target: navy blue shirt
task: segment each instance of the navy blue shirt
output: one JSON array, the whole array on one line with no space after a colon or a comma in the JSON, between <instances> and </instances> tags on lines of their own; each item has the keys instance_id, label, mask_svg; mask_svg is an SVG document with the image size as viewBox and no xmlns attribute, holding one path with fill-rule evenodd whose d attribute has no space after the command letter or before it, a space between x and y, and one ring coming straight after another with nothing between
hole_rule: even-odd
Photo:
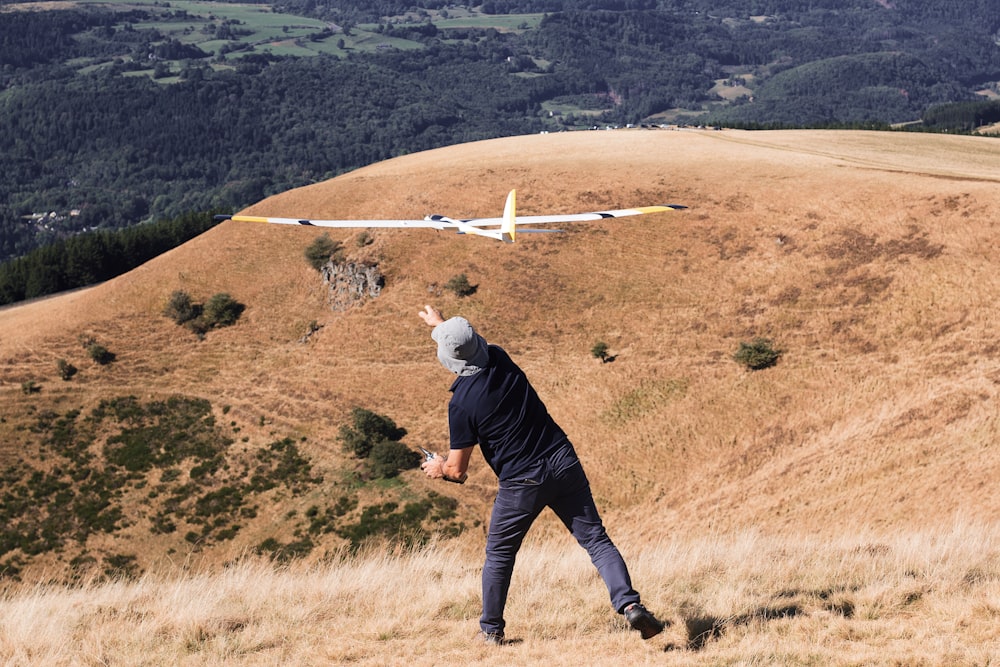
<instances>
[{"instance_id":1,"label":"navy blue shirt","mask_svg":"<svg viewBox=\"0 0 1000 667\"><path fill-rule=\"evenodd\" d=\"M514 363L502 348L490 344L488 366L472 376L459 376L451 386L452 396L449 405L450 449L464 449L478 443L485 459L501 481L529 476L539 463L564 448L571 447L565 434L551 417L522 370Z\"/></svg>"}]
</instances>

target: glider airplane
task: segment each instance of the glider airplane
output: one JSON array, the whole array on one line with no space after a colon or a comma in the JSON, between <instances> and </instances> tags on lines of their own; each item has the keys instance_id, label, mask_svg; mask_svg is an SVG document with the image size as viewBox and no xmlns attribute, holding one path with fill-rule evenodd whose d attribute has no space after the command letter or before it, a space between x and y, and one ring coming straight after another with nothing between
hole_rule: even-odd
<instances>
[{"instance_id":1,"label":"glider airplane","mask_svg":"<svg viewBox=\"0 0 1000 667\"><path fill-rule=\"evenodd\" d=\"M431 228L441 230L454 230L460 234L472 234L489 237L508 243L513 243L517 233L561 232L557 229L526 229L518 226L540 224L558 224L615 218L685 209L686 206L673 204L575 214L515 216L515 190L511 190L507 197L502 218L486 218L456 219L441 215L429 215L421 220L324 220L238 215L216 217L223 220L228 219L239 222L254 222L338 228Z\"/></svg>"}]
</instances>

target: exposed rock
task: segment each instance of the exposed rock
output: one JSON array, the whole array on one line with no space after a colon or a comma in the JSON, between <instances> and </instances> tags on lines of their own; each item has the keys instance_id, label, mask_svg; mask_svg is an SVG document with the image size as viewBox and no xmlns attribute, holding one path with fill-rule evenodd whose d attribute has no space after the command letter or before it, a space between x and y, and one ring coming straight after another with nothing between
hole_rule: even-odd
<instances>
[{"instance_id":1,"label":"exposed rock","mask_svg":"<svg viewBox=\"0 0 1000 667\"><path fill-rule=\"evenodd\" d=\"M384 277L380 272L377 264L358 262L337 263L330 261L319 269L328 290L328 302L332 310L339 311L346 310L352 306L379 295L384 285Z\"/></svg>"}]
</instances>

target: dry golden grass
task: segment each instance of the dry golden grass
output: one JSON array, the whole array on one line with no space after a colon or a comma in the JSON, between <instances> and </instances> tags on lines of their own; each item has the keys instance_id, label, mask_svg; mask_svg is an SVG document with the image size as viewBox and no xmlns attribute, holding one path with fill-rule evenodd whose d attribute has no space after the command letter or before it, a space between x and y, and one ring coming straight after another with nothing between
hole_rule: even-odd
<instances>
[{"instance_id":1,"label":"dry golden grass","mask_svg":"<svg viewBox=\"0 0 1000 667\"><path fill-rule=\"evenodd\" d=\"M180 648L187 621L150 621L171 631L134 632L109 649L93 613L47 649L95 661L102 651L151 651L150 661L282 663L334 660L386 665L410 651L422 665L464 656L487 663L584 662L593 654L640 662L728 664L984 664L996 646L995 519L1000 513L997 401L1000 383L996 306L1000 292L1000 143L990 138L855 132L621 131L498 139L402 157L260 202L248 213L321 217L496 216L508 189L516 186L522 214L675 202L691 206L686 212L574 226L562 235L525 235L513 246L426 230L375 232L372 246L355 248L356 231L337 232L353 255L377 259L388 280L382 297L341 314L330 310L316 275L301 258L316 229L228 223L108 284L0 311L0 456L12 457L30 409L90 407L103 397L132 393L143 398L181 392L227 406L256 442L275 433L309 437L306 453L331 480L342 465L335 433L356 404L389 415L408 430L411 443L444 446L448 376L436 363L427 329L415 314L427 301L465 315L520 362L581 453L612 533L621 537L650 605L681 616L731 619L726 631L702 650L660 653L611 628L599 586L557 527L544 521L521 566L544 585L519 588L511 611L512 632L525 639L503 658L461 644L475 627L478 560L471 533L418 556L387 557L392 567L343 560L308 572L232 571L219 577L255 577L296 591L371 567L388 581L414 580L431 562L465 571L457 612L442 612L419 586L384 623L359 612L316 611L316 632L291 602L243 613L233 630L202 628L195 652ZM316 503L309 496L275 507L223 549L198 555L198 575L172 577L153 543L136 550L152 579L130 586L18 594L5 603L39 615L51 604L87 609L87 596L123 595L101 613L128 618L130 596L185 587L226 590L212 568L278 530L284 513ZM241 323L198 342L159 315L176 288L202 299L224 290L248 306ZM785 352L775 368L748 374L730 359L741 341L769 336ZM456 492L469 519L485 518L496 482L479 461L467 485ZM81 356L79 335L92 335L119 356L113 365L98 368ZM752 611L780 603L782 590L809 609L791 618L760 621ZM825 590L849 593L853 617L818 609ZM461 301L439 287L462 271L479 290ZM34 643L7 625L4 650L22 656ZM81 366L80 376L67 384L54 377L59 357ZM588 352L598 339L607 342L616 361L600 365ZM429 636L416 633L416 610L437 619ZM383 607L401 585L377 589L369 603ZM225 602L192 625L230 616ZM325 326L305 344L298 341L313 320ZM984 573L972 589L959 582L974 569ZM41 394L22 395L25 380L42 384ZM360 626L362 639L342 640L344 628ZM259 630L273 612L282 629ZM408 483L423 489L429 482L410 472Z\"/></svg>"},{"instance_id":2,"label":"dry golden grass","mask_svg":"<svg viewBox=\"0 0 1000 667\"><path fill-rule=\"evenodd\" d=\"M798 537L766 537L756 533L662 537L657 542L625 544L635 579L645 587L647 604L673 623L663 634L645 643L610 611L602 585L582 550L564 540L530 540L518 560L508 612L508 646L487 648L474 640L479 607L478 553L455 541L408 553L371 552L357 557L337 557L314 566L280 569L248 559L221 571L202 573L165 572L136 581L81 585L73 588L35 586L0 598L0 657L7 665L361 665L518 664L797 665L989 665L1000 648L1000 535L994 525L954 524L946 530L881 534L857 533L832 540Z\"/></svg>"}]
</instances>

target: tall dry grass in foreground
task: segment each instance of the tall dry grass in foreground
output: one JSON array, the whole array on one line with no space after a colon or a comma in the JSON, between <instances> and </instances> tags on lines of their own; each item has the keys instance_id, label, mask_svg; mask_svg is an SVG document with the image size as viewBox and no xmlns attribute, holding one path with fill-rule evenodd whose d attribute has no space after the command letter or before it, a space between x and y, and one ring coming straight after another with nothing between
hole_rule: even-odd
<instances>
[{"instance_id":1,"label":"tall dry grass in foreground","mask_svg":"<svg viewBox=\"0 0 1000 667\"><path fill-rule=\"evenodd\" d=\"M249 559L217 573L147 576L137 581L95 582L72 588L36 586L7 590L0 601L0 656L6 665L367 665L512 664L817 665L989 665L1000 652L1000 529L958 524L938 532L857 535L833 541L749 534L710 536L641 545L620 541L647 605L674 622L662 636L643 642L610 611L604 589L583 552L566 538L546 536L526 545L518 562L508 613L508 647L487 647L474 642L479 610L479 551L467 539L433 545L417 552L339 558L311 568L282 568Z\"/></svg>"}]
</instances>

